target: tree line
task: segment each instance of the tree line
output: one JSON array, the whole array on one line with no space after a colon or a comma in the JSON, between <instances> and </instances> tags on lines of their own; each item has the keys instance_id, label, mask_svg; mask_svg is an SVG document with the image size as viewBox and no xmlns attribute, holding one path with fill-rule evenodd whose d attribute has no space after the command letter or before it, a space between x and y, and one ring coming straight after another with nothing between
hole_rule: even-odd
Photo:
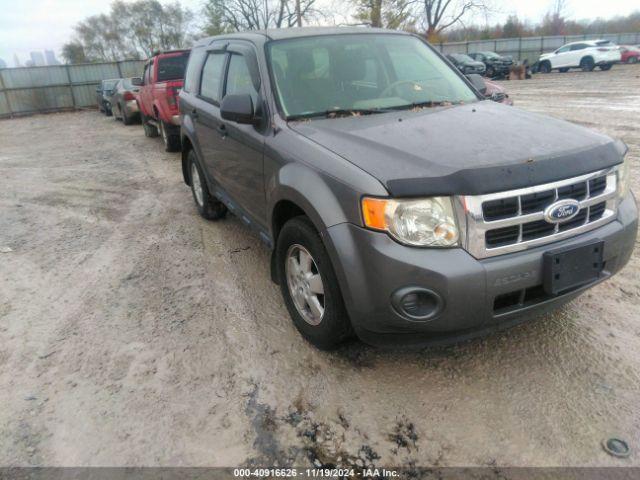
<instances>
[{"instance_id":1,"label":"tree line","mask_svg":"<svg viewBox=\"0 0 640 480\"><path fill-rule=\"evenodd\" d=\"M618 18L580 22L569 19L566 10L566 0L554 0L551 8L537 25L522 21L515 15L509 15L504 23L481 27L474 22L479 16L487 18L496 12L491 0L343 0L339 7L329 8L320 0L206 0L201 10L194 12L182 6L179 2L161 3L157 0L137 0L129 2L118 0L111 3L109 13L91 16L75 25L73 39L63 46L62 56L68 64L146 58L161 50L188 48L198 37L238 31L293 27L311 25L357 25L407 30L424 35L431 41L456 41L540 35L562 35L640 31L640 11Z\"/></svg>"}]
</instances>

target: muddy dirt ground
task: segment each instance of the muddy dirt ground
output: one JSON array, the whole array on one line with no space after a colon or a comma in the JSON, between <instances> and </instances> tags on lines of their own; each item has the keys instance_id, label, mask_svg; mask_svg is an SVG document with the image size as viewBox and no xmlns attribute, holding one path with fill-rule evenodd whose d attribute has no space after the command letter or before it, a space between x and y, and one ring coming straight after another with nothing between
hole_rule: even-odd
<instances>
[{"instance_id":1,"label":"muddy dirt ground","mask_svg":"<svg viewBox=\"0 0 640 480\"><path fill-rule=\"evenodd\" d=\"M409 353L382 351L354 342L333 353L321 353L304 342L291 324L277 286L269 281L269 251L233 217L213 224L197 216L190 193L181 180L179 154L164 153L160 140L145 138L139 125L128 127L93 111L36 116L0 122L0 299L0 465L126 465L201 466L346 464L463 466L470 465L640 465L640 248L621 274L587 293L560 311L504 333L457 346ZM623 139L629 146L633 173L632 188L640 193L640 64L604 72L539 75L529 82L504 82L519 108L549 113ZM629 441L634 453L627 459L610 458L601 447L602 439L615 435Z\"/></svg>"}]
</instances>

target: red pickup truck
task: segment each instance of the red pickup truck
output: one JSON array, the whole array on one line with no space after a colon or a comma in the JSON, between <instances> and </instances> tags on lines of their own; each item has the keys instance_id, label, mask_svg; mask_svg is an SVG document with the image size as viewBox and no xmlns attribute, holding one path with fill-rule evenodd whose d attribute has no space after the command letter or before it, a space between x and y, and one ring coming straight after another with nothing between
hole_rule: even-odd
<instances>
[{"instance_id":1,"label":"red pickup truck","mask_svg":"<svg viewBox=\"0 0 640 480\"><path fill-rule=\"evenodd\" d=\"M166 151L180 151L180 119L178 107L178 95L183 85L184 74L189 56L190 50L176 50L157 53L145 63L142 79L137 97L142 123L146 137L157 137L160 132L164 142Z\"/></svg>"}]
</instances>

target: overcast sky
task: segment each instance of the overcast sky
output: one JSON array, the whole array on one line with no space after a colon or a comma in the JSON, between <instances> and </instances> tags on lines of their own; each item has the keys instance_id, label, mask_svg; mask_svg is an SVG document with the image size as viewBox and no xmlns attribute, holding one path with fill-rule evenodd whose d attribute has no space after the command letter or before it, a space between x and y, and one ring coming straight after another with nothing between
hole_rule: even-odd
<instances>
[{"instance_id":1,"label":"overcast sky","mask_svg":"<svg viewBox=\"0 0 640 480\"><path fill-rule=\"evenodd\" d=\"M59 57L61 46L73 36L72 26L89 15L108 12L110 0L0 0L0 58L12 67L14 63L13 56L17 55L23 64L29 57L29 52L34 50L53 49ZM639 0L568 0L568 12L573 19L584 19L628 14L640 5ZM544 12L548 10L552 0L493 0L500 13L488 19L491 23L503 19L510 13L516 13L520 18L538 21ZM182 4L197 12L204 0L182 0Z\"/></svg>"}]
</instances>

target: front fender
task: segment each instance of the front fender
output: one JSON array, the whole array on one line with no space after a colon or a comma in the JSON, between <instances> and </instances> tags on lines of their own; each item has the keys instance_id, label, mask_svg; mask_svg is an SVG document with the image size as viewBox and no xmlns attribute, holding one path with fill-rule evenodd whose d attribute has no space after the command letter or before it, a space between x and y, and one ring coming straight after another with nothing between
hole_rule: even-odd
<instances>
[{"instance_id":1,"label":"front fender","mask_svg":"<svg viewBox=\"0 0 640 480\"><path fill-rule=\"evenodd\" d=\"M301 163L295 162L283 166L272 178L267 187L267 203L269 215L268 222L271 230L270 232L275 241L275 235L273 223L273 213L277 204L282 201L288 201L294 203L305 212L319 232L337 224L356 220L359 216L357 198L351 208L347 207L354 198L353 192L341 183Z\"/></svg>"}]
</instances>

